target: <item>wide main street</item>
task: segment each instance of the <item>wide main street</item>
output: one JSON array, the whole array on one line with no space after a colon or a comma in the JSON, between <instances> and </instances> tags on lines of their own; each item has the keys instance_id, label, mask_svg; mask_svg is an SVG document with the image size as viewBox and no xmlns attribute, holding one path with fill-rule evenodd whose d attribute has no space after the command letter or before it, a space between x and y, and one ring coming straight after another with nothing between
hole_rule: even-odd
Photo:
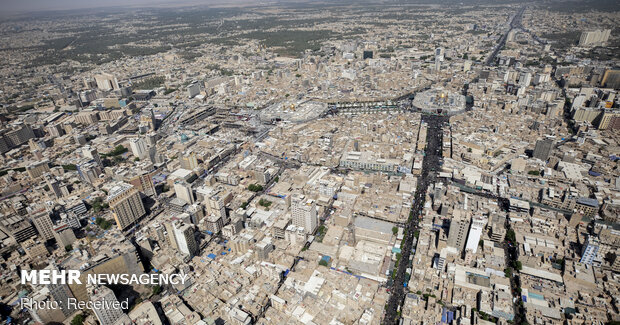
<instances>
[{"instance_id":1,"label":"wide main street","mask_svg":"<svg viewBox=\"0 0 620 325\"><path fill-rule=\"evenodd\" d=\"M410 265L410 256L412 256L414 245L415 233L418 228L419 217L423 209L426 194L428 186L435 180L437 174L442 153L441 153L443 129L444 123L449 122L449 117L436 115L422 115L422 121L427 123L428 128L426 141L427 143L422 173L419 179L411 210L411 216L405 228L406 235L401 246L401 257L398 266L394 271L396 274L390 290L391 294L386 307L383 324L397 324L400 317L400 311L406 295L405 284L408 279L406 277L406 272Z\"/></svg>"}]
</instances>

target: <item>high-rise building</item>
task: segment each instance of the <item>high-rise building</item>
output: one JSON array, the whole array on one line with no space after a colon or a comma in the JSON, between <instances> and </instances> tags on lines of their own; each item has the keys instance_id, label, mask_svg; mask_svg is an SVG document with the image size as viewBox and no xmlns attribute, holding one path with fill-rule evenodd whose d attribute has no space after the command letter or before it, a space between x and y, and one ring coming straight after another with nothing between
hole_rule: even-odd
<instances>
[{"instance_id":1,"label":"high-rise building","mask_svg":"<svg viewBox=\"0 0 620 325\"><path fill-rule=\"evenodd\" d=\"M76 165L78 174L82 180L86 182L91 184L97 181L102 173L101 166L94 161L84 161Z\"/></svg>"},{"instance_id":2,"label":"high-rise building","mask_svg":"<svg viewBox=\"0 0 620 325\"><path fill-rule=\"evenodd\" d=\"M55 284L53 280L47 287L53 300L57 302L60 309L65 317L69 316L75 312L75 309L71 307L68 303L69 299L74 297L70 289L67 284L57 283ZM47 269L58 270L55 264L52 264L45 268Z\"/></svg>"},{"instance_id":3,"label":"high-rise building","mask_svg":"<svg viewBox=\"0 0 620 325\"><path fill-rule=\"evenodd\" d=\"M54 197L58 199L63 197L64 195L61 189L61 185L59 181L48 173L44 175L48 189L54 196Z\"/></svg>"},{"instance_id":4,"label":"high-rise building","mask_svg":"<svg viewBox=\"0 0 620 325\"><path fill-rule=\"evenodd\" d=\"M87 105L91 102L97 99L97 96L95 91L89 90L84 91L79 93L79 98L83 105Z\"/></svg>"},{"instance_id":5,"label":"high-rise building","mask_svg":"<svg viewBox=\"0 0 620 325\"><path fill-rule=\"evenodd\" d=\"M117 78L113 75L111 74L103 73L101 74L95 75L95 80L98 88L102 90L107 91L117 89L120 89Z\"/></svg>"},{"instance_id":6,"label":"high-rise building","mask_svg":"<svg viewBox=\"0 0 620 325\"><path fill-rule=\"evenodd\" d=\"M541 140L538 140L536 143L535 148L533 153L533 157L545 161L548 159L550 154L553 147L553 140L551 139L545 139Z\"/></svg>"},{"instance_id":7,"label":"high-rise building","mask_svg":"<svg viewBox=\"0 0 620 325\"><path fill-rule=\"evenodd\" d=\"M605 29L606 30L583 31L580 37L579 44L581 46L590 46L601 45L605 44L608 40L610 35L611 29Z\"/></svg>"},{"instance_id":8,"label":"high-rise building","mask_svg":"<svg viewBox=\"0 0 620 325\"><path fill-rule=\"evenodd\" d=\"M51 137L59 137L65 134L65 132L61 125L57 123L58 124L51 124L46 127L47 131Z\"/></svg>"},{"instance_id":9,"label":"high-rise building","mask_svg":"<svg viewBox=\"0 0 620 325\"><path fill-rule=\"evenodd\" d=\"M139 219L144 216L146 212L138 190L131 184L120 182L111 189L107 198L110 207L113 211L114 217L120 230L124 230L135 223Z\"/></svg>"},{"instance_id":10,"label":"high-rise building","mask_svg":"<svg viewBox=\"0 0 620 325\"><path fill-rule=\"evenodd\" d=\"M474 255L477 251L482 233L487 222L487 219L482 217L474 217L471 222L467 241L465 249L470 250Z\"/></svg>"},{"instance_id":11,"label":"high-rise building","mask_svg":"<svg viewBox=\"0 0 620 325\"><path fill-rule=\"evenodd\" d=\"M222 217L218 215L208 215L207 217L203 219L203 221L207 230L215 234L219 233L223 228L224 227L224 223Z\"/></svg>"},{"instance_id":12,"label":"high-rise building","mask_svg":"<svg viewBox=\"0 0 620 325\"><path fill-rule=\"evenodd\" d=\"M48 160L44 160L44 161L32 163L26 166L26 170L29 176L34 179L39 177L49 172L50 170L49 166L49 162Z\"/></svg>"},{"instance_id":13,"label":"high-rise building","mask_svg":"<svg viewBox=\"0 0 620 325\"><path fill-rule=\"evenodd\" d=\"M140 120L141 124L143 124L148 125L151 131L152 131L156 130L157 122L154 110L151 108L146 108L140 116Z\"/></svg>"},{"instance_id":14,"label":"high-rise building","mask_svg":"<svg viewBox=\"0 0 620 325\"><path fill-rule=\"evenodd\" d=\"M158 136L156 132L151 131L145 135L145 138L148 145L152 147L156 145L158 138Z\"/></svg>"},{"instance_id":15,"label":"high-rise building","mask_svg":"<svg viewBox=\"0 0 620 325\"><path fill-rule=\"evenodd\" d=\"M198 167L198 162L196 153L192 151L185 153L181 156L180 162L181 168L189 170L192 170Z\"/></svg>"},{"instance_id":16,"label":"high-rise building","mask_svg":"<svg viewBox=\"0 0 620 325\"><path fill-rule=\"evenodd\" d=\"M459 217L451 220L448 236L447 246L451 247L456 248L459 253L463 251L466 242L468 229L470 224L469 220Z\"/></svg>"},{"instance_id":17,"label":"high-rise building","mask_svg":"<svg viewBox=\"0 0 620 325\"><path fill-rule=\"evenodd\" d=\"M68 224L64 224L58 227L55 227L54 232L54 237L59 247L66 247L73 244L76 240L76 238L73 230Z\"/></svg>"},{"instance_id":18,"label":"high-rise building","mask_svg":"<svg viewBox=\"0 0 620 325\"><path fill-rule=\"evenodd\" d=\"M178 250L178 246L176 238L176 235L173 223L173 221L169 222L164 223L165 233L164 232L165 237L164 237L167 244L174 249Z\"/></svg>"},{"instance_id":19,"label":"high-rise building","mask_svg":"<svg viewBox=\"0 0 620 325\"><path fill-rule=\"evenodd\" d=\"M90 301L94 303L111 306L112 304L116 304L118 301L112 290L102 285L96 285L89 288ZM92 311L94 312L97 319L101 325L113 325L124 316L122 308L93 308Z\"/></svg>"},{"instance_id":20,"label":"high-rise building","mask_svg":"<svg viewBox=\"0 0 620 325\"><path fill-rule=\"evenodd\" d=\"M2 153L2 154L10 150L11 146L10 142L8 140L4 135L0 133L0 153Z\"/></svg>"},{"instance_id":21,"label":"high-rise building","mask_svg":"<svg viewBox=\"0 0 620 325\"><path fill-rule=\"evenodd\" d=\"M471 70L472 62L471 60L465 60L463 64L463 71L466 72L470 71Z\"/></svg>"},{"instance_id":22,"label":"high-rise building","mask_svg":"<svg viewBox=\"0 0 620 325\"><path fill-rule=\"evenodd\" d=\"M312 234L316 229L318 225L318 217L317 213L316 202L310 199L306 199L304 195L298 194L293 194L291 201L291 213L293 221L293 225L299 227L303 227L306 233Z\"/></svg>"},{"instance_id":23,"label":"high-rise building","mask_svg":"<svg viewBox=\"0 0 620 325\"><path fill-rule=\"evenodd\" d=\"M193 256L197 254L198 250L198 246L195 239L194 234L194 230L193 226L184 223L179 220L175 220L173 224L174 232L178 249L182 253L189 256Z\"/></svg>"},{"instance_id":24,"label":"high-rise building","mask_svg":"<svg viewBox=\"0 0 620 325\"><path fill-rule=\"evenodd\" d=\"M90 160L95 162L98 166L103 167L102 161L100 156L96 148L95 148L88 145L83 147L82 148L82 153L83 157Z\"/></svg>"},{"instance_id":25,"label":"high-rise building","mask_svg":"<svg viewBox=\"0 0 620 325\"><path fill-rule=\"evenodd\" d=\"M187 93L189 98L193 98L194 97L200 93L200 87L199 83L195 82L194 82L187 87Z\"/></svg>"},{"instance_id":26,"label":"high-rise building","mask_svg":"<svg viewBox=\"0 0 620 325\"><path fill-rule=\"evenodd\" d=\"M616 69L606 69L600 82L601 86L608 88L616 88L614 89L620 88L620 70Z\"/></svg>"},{"instance_id":27,"label":"high-rise building","mask_svg":"<svg viewBox=\"0 0 620 325\"><path fill-rule=\"evenodd\" d=\"M212 192L207 196L204 199L207 214L220 217L221 221L224 225L228 223L228 217L226 211L226 205L227 201L230 197L230 194L225 191L221 190L217 190Z\"/></svg>"},{"instance_id":28,"label":"high-rise building","mask_svg":"<svg viewBox=\"0 0 620 325\"><path fill-rule=\"evenodd\" d=\"M97 251L89 249L91 256L98 255L98 258L77 258L71 261L67 261L63 264L69 269L80 269L81 273L79 278L81 283L74 282L68 284L69 288L76 299L81 302L85 302L89 300L89 296L87 288L88 276L95 274L121 274L138 275L143 274L144 270L137 248L132 244L127 241L119 239L109 243L106 247L98 246Z\"/></svg>"},{"instance_id":29,"label":"high-rise building","mask_svg":"<svg viewBox=\"0 0 620 325\"><path fill-rule=\"evenodd\" d=\"M44 259L49 256L49 252L44 243L38 240L36 241L32 238L25 241L21 244L22 249L24 250L28 257L34 260L39 259Z\"/></svg>"},{"instance_id":30,"label":"high-rise building","mask_svg":"<svg viewBox=\"0 0 620 325\"><path fill-rule=\"evenodd\" d=\"M594 263L599 251L600 245L598 238L590 235L587 239L583 246L580 262L588 265L592 265Z\"/></svg>"},{"instance_id":31,"label":"high-rise building","mask_svg":"<svg viewBox=\"0 0 620 325\"><path fill-rule=\"evenodd\" d=\"M136 174L130 176L126 179L128 183L134 186L141 192L148 196L152 196L156 195L156 191L152 177L154 173L152 172L140 171L136 171Z\"/></svg>"},{"instance_id":32,"label":"high-rise building","mask_svg":"<svg viewBox=\"0 0 620 325\"><path fill-rule=\"evenodd\" d=\"M528 87L531 83L532 79L532 74L529 72L524 72L520 74L519 81L519 85L524 87Z\"/></svg>"},{"instance_id":33,"label":"high-rise building","mask_svg":"<svg viewBox=\"0 0 620 325\"><path fill-rule=\"evenodd\" d=\"M6 132L4 136L10 147L16 147L28 142L29 139L35 138L34 132L30 126L26 124L20 122L14 124L12 130Z\"/></svg>"},{"instance_id":34,"label":"high-rise building","mask_svg":"<svg viewBox=\"0 0 620 325\"><path fill-rule=\"evenodd\" d=\"M54 238L54 233L53 228L54 226L50 217L47 211L43 210L38 212L32 216L32 221L40 236L44 240L49 240Z\"/></svg>"},{"instance_id":35,"label":"high-rise building","mask_svg":"<svg viewBox=\"0 0 620 325\"><path fill-rule=\"evenodd\" d=\"M612 128L609 126L613 126L612 120L620 118L620 110L606 110L604 111L603 111L602 115L598 124L598 129L603 130Z\"/></svg>"},{"instance_id":36,"label":"high-rise building","mask_svg":"<svg viewBox=\"0 0 620 325\"><path fill-rule=\"evenodd\" d=\"M182 181L177 181L174 183L174 187L177 198L181 199L189 204L193 204L194 202L194 196L193 191L191 187L191 185L186 182Z\"/></svg>"},{"instance_id":37,"label":"high-rise building","mask_svg":"<svg viewBox=\"0 0 620 325\"><path fill-rule=\"evenodd\" d=\"M29 221L24 219L19 215L17 216L13 216L6 218L0 219L0 229L5 233L12 237L16 242L20 243L25 241L35 236L36 236L36 230Z\"/></svg>"},{"instance_id":38,"label":"high-rise building","mask_svg":"<svg viewBox=\"0 0 620 325\"><path fill-rule=\"evenodd\" d=\"M444 52L443 48L436 48L435 53L435 71L438 72L440 71L441 67L441 62L445 61L444 60Z\"/></svg>"},{"instance_id":39,"label":"high-rise building","mask_svg":"<svg viewBox=\"0 0 620 325\"><path fill-rule=\"evenodd\" d=\"M135 138L130 140L130 147L134 156L140 159L141 159L145 158L148 154L148 148L145 142L140 138Z\"/></svg>"},{"instance_id":40,"label":"high-rise building","mask_svg":"<svg viewBox=\"0 0 620 325\"><path fill-rule=\"evenodd\" d=\"M94 111L83 111L74 116L75 122L79 124L86 125L90 125L97 124L99 120L98 113Z\"/></svg>"}]
</instances>

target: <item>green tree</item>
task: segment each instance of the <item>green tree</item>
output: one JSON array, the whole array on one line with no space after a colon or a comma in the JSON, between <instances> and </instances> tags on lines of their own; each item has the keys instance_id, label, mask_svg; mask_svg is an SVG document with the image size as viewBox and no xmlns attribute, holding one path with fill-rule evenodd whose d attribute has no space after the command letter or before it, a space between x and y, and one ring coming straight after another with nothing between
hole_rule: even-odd
<instances>
[{"instance_id":1,"label":"green tree","mask_svg":"<svg viewBox=\"0 0 620 325\"><path fill-rule=\"evenodd\" d=\"M165 90L163 94L163 95L167 95L177 90L177 88L169 88ZM170 106L172 106L171 104Z\"/></svg>"},{"instance_id":2,"label":"green tree","mask_svg":"<svg viewBox=\"0 0 620 325\"><path fill-rule=\"evenodd\" d=\"M259 201L259 205L267 208L272 204L272 202L264 199L260 199Z\"/></svg>"},{"instance_id":3,"label":"green tree","mask_svg":"<svg viewBox=\"0 0 620 325\"><path fill-rule=\"evenodd\" d=\"M83 313L80 313L73 318L71 322L71 325L82 325L86 319Z\"/></svg>"},{"instance_id":4,"label":"green tree","mask_svg":"<svg viewBox=\"0 0 620 325\"><path fill-rule=\"evenodd\" d=\"M77 166L74 164L65 164L67 165L62 165L63 170L68 171L73 171L77 170Z\"/></svg>"},{"instance_id":5,"label":"green tree","mask_svg":"<svg viewBox=\"0 0 620 325\"><path fill-rule=\"evenodd\" d=\"M515 269L519 271L523 270L522 269L522 262L520 261L515 261L513 264Z\"/></svg>"},{"instance_id":6,"label":"green tree","mask_svg":"<svg viewBox=\"0 0 620 325\"><path fill-rule=\"evenodd\" d=\"M112 225L109 221L105 220L101 225L101 228L104 230L108 230Z\"/></svg>"},{"instance_id":7,"label":"green tree","mask_svg":"<svg viewBox=\"0 0 620 325\"><path fill-rule=\"evenodd\" d=\"M97 217L95 221L95 222L98 226L104 230L105 230L109 229L112 225L109 221L101 217Z\"/></svg>"},{"instance_id":8,"label":"green tree","mask_svg":"<svg viewBox=\"0 0 620 325\"><path fill-rule=\"evenodd\" d=\"M253 192L259 192L263 190L263 187L261 185L257 184L250 184L247 189Z\"/></svg>"},{"instance_id":9,"label":"green tree","mask_svg":"<svg viewBox=\"0 0 620 325\"><path fill-rule=\"evenodd\" d=\"M397 235L398 231L398 227L396 226L395 225L392 229L393 235Z\"/></svg>"},{"instance_id":10,"label":"green tree","mask_svg":"<svg viewBox=\"0 0 620 325\"><path fill-rule=\"evenodd\" d=\"M96 213L100 212L108 207L107 203L103 202L103 198L99 197L94 200L93 199L92 205L91 203L94 212Z\"/></svg>"},{"instance_id":11,"label":"green tree","mask_svg":"<svg viewBox=\"0 0 620 325\"><path fill-rule=\"evenodd\" d=\"M152 290L153 295L157 295L157 294L161 293L162 289L160 285L155 285Z\"/></svg>"},{"instance_id":12,"label":"green tree","mask_svg":"<svg viewBox=\"0 0 620 325\"><path fill-rule=\"evenodd\" d=\"M507 240L514 244L515 242L516 244L516 237L515 233L513 229L509 229L506 233L505 237L506 239Z\"/></svg>"},{"instance_id":13,"label":"green tree","mask_svg":"<svg viewBox=\"0 0 620 325\"><path fill-rule=\"evenodd\" d=\"M65 251L68 252L72 250L73 248L71 244L65 246Z\"/></svg>"},{"instance_id":14,"label":"green tree","mask_svg":"<svg viewBox=\"0 0 620 325\"><path fill-rule=\"evenodd\" d=\"M128 151L128 149L121 145L118 145L111 151L102 155L102 156L107 157L119 156L120 155Z\"/></svg>"}]
</instances>

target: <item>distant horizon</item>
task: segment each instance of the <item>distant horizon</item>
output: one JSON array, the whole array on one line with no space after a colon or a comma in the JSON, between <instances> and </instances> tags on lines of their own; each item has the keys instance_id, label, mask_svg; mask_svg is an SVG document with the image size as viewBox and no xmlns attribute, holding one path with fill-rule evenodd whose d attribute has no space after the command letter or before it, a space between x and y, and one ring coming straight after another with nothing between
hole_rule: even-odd
<instances>
[{"instance_id":1,"label":"distant horizon","mask_svg":"<svg viewBox=\"0 0 620 325\"><path fill-rule=\"evenodd\" d=\"M0 0L0 17L4 17L12 15L18 15L79 10L93 10L110 8L125 8L158 7L160 8L171 7L204 6L233 7L247 5L271 5L279 3L283 3L330 2L335 4L348 3L371 3L375 4L390 3L392 0L382 0L378 1L366 0L252 0ZM420 4L453 5L457 3L470 5L494 0L400 0L408 4ZM521 3L536 2L535 0L497 0L498 3ZM610 2L615 0L568 0L567 3L590 2Z\"/></svg>"},{"instance_id":2,"label":"distant horizon","mask_svg":"<svg viewBox=\"0 0 620 325\"><path fill-rule=\"evenodd\" d=\"M47 12L81 10L115 8L137 8L146 6L153 7L177 7L201 5L223 5L245 4L255 3L257 4L274 1L246 0L181 0L177 1L173 0L131 0L127 1L123 0L58 0L0 0L0 8L1 6L0 16L16 15Z\"/></svg>"}]
</instances>

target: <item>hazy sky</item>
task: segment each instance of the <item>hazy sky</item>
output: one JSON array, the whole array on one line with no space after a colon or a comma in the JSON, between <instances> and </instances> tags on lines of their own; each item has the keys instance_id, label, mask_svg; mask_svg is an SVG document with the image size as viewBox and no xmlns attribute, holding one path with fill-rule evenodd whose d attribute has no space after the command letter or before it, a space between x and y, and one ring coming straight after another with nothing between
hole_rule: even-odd
<instances>
[{"instance_id":1,"label":"hazy sky","mask_svg":"<svg viewBox=\"0 0 620 325\"><path fill-rule=\"evenodd\" d=\"M222 3L228 2L224 0L208 0L204 1L194 0L112 0L0 0L0 15L8 13L56 10L79 9L118 6L149 6L165 4L196 4L201 3L205 4Z\"/></svg>"}]
</instances>

